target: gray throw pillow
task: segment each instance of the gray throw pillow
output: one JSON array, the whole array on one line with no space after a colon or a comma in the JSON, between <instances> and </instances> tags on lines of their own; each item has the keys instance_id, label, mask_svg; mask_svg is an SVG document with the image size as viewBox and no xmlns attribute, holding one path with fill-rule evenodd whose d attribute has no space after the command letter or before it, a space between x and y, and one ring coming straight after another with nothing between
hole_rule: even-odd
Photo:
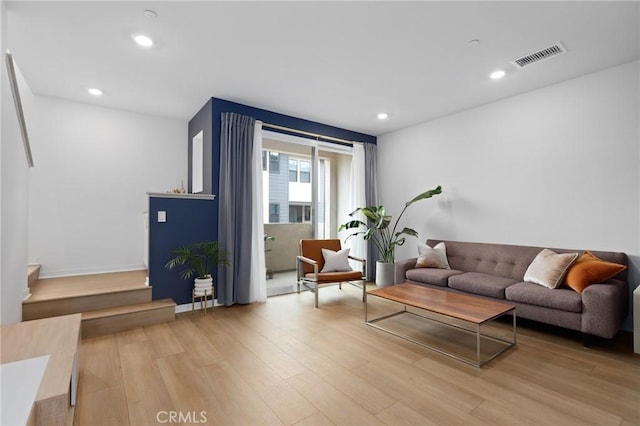
<instances>
[{"instance_id":1,"label":"gray throw pillow","mask_svg":"<svg viewBox=\"0 0 640 426\"><path fill-rule=\"evenodd\" d=\"M447 259L445 242L441 242L432 248L424 243L418 242L418 257L415 268L430 268L451 269Z\"/></svg>"},{"instance_id":2,"label":"gray throw pillow","mask_svg":"<svg viewBox=\"0 0 640 426\"><path fill-rule=\"evenodd\" d=\"M322 254L325 261L324 267L322 268L321 272L340 272L353 271L349 264L348 259L350 248L343 249L337 252L327 249L321 248Z\"/></svg>"},{"instance_id":3,"label":"gray throw pillow","mask_svg":"<svg viewBox=\"0 0 640 426\"><path fill-rule=\"evenodd\" d=\"M579 253L573 253L559 254L547 249L543 249L534 259L525 273L524 277L524 281L533 283L553 289L559 287L562 283L563 278L571 265L575 262L578 257Z\"/></svg>"}]
</instances>

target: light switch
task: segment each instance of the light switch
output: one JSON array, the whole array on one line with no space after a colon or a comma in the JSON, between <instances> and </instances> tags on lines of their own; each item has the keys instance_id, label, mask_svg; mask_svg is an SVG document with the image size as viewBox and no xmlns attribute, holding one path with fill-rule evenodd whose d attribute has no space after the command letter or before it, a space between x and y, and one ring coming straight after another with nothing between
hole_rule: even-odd
<instances>
[{"instance_id":1,"label":"light switch","mask_svg":"<svg viewBox=\"0 0 640 426\"><path fill-rule=\"evenodd\" d=\"M166 222L166 211L158 211L157 220L158 222L162 223Z\"/></svg>"}]
</instances>

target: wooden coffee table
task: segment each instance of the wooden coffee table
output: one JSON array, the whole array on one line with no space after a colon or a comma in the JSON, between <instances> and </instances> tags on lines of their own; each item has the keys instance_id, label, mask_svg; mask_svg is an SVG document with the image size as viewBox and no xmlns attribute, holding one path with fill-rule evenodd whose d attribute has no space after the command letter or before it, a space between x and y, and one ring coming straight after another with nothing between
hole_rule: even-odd
<instances>
[{"instance_id":1,"label":"wooden coffee table","mask_svg":"<svg viewBox=\"0 0 640 426\"><path fill-rule=\"evenodd\" d=\"M516 317L514 305L473 296L460 294L413 284L405 283L393 286L376 289L368 291L366 297L374 296L404 305L403 310L395 312L372 319L368 318L368 299L365 300L365 320L366 324L464 362L479 367L516 345ZM459 355L453 352L427 343L404 334L397 333L376 323L380 321L404 314L413 315L451 327L467 333L475 334L476 345L476 355L475 359ZM512 340L508 340L486 334L481 333L481 326L505 314L511 314L513 318ZM488 340L500 343L500 349L496 352L481 360L481 340ZM407 306L434 314L428 317L419 313L407 310Z\"/></svg>"}]
</instances>

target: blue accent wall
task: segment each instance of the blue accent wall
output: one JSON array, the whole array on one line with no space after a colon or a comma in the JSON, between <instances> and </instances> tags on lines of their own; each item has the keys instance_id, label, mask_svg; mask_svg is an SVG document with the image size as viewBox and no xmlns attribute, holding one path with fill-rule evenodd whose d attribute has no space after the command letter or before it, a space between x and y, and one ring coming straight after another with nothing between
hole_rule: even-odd
<instances>
[{"instance_id":1,"label":"blue accent wall","mask_svg":"<svg viewBox=\"0 0 640 426\"><path fill-rule=\"evenodd\" d=\"M175 247L199 241L218 239L218 201L154 197L149 198L149 279L153 289L153 299L171 298L178 304L190 303L193 284L180 279L176 270L168 271L164 267ZM222 112L231 112L249 116L269 124L277 125L326 136L367 143L376 143L376 137L266 110L216 98L210 98L196 115L190 120L188 128L189 158L191 157L191 140L199 131L203 129L204 169L204 193L219 194L220 147L221 117ZM167 211L167 223L157 223L157 212L161 210ZM191 189L191 160L189 160L188 175L188 188ZM214 274L214 286L218 286L217 270ZM284 213L288 216L288 208ZM288 164L284 164L285 171Z\"/></svg>"},{"instance_id":2,"label":"blue accent wall","mask_svg":"<svg viewBox=\"0 0 640 426\"><path fill-rule=\"evenodd\" d=\"M192 303L191 292L193 285L193 281L185 281L179 277L179 269L168 270L163 267L171 257L171 251L176 247L206 240L215 240L217 232L217 218L214 214L217 210L217 200L184 199L155 197L149 196L149 281L152 288L152 300L171 298L178 304ZM163 223L157 222L158 211L166 211L167 221ZM217 271L213 271L214 286L217 286Z\"/></svg>"}]
</instances>

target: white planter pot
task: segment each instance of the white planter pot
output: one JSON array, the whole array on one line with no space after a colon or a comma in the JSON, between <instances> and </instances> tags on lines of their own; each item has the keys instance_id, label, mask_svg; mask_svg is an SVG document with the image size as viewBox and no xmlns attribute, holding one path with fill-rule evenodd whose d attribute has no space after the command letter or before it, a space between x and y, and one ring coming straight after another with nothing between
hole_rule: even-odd
<instances>
[{"instance_id":1,"label":"white planter pot","mask_svg":"<svg viewBox=\"0 0 640 426\"><path fill-rule=\"evenodd\" d=\"M395 275L395 263L388 263L377 261L376 264L376 278L375 282L378 287L385 287L394 285Z\"/></svg>"},{"instance_id":2,"label":"white planter pot","mask_svg":"<svg viewBox=\"0 0 640 426\"><path fill-rule=\"evenodd\" d=\"M196 296L200 296L204 295L206 290L206 294L212 294L213 290L213 280L211 276L207 278L196 278L194 281L194 288Z\"/></svg>"}]
</instances>

